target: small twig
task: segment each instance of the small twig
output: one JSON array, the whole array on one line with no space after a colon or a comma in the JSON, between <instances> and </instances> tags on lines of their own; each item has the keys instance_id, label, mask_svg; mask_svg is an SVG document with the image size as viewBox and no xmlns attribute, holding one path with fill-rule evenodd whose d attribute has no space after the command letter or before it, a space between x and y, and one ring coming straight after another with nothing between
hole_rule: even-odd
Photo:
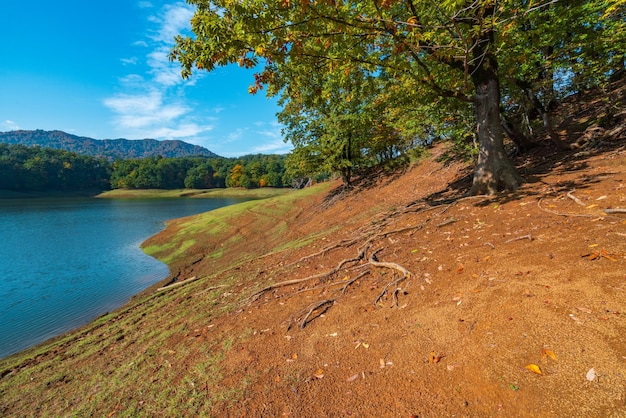
<instances>
[{"instance_id":1,"label":"small twig","mask_svg":"<svg viewBox=\"0 0 626 418\"><path fill-rule=\"evenodd\" d=\"M626 213L626 209L622 208L615 208L611 209L604 209L604 212L608 214L615 213Z\"/></svg>"},{"instance_id":2,"label":"small twig","mask_svg":"<svg viewBox=\"0 0 626 418\"><path fill-rule=\"evenodd\" d=\"M491 247L493 249L495 249L495 247L492 243L488 242L486 242L483 245L483 246L487 245Z\"/></svg>"},{"instance_id":3,"label":"small twig","mask_svg":"<svg viewBox=\"0 0 626 418\"><path fill-rule=\"evenodd\" d=\"M559 212L546 208L544 208L541 204L542 200L543 202L543 198L542 196L537 203L539 208L543 211L549 213L560 216L571 217L593 218L597 218L597 215L585 214L579 214L563 213Z\"/></svg>"},{"instance_id":4,"label":"small twig","mask_svg":"<svg viewBox=\"0 0 626 418\"><path fill-rule=\"evenodd\" d=\"M169 285L156 289L157 292L168 290L175 288L194 281L198 280L200 277L195 277L194 275L194 277L173 283Z\"/></svg>"},{"instance_id":5,"label":"small twig","mask_svg":"<svg viewBox=\"0 0 626 418\"><path fill-rule=\"evenodd\" d=\"M571 199L576 203L579 205L584 206L586 206L586 204L584 203L579 199L572 194L574 192L572 191L571 191L567 193L567 197Z\"/></svg>"},{"instance_id":6,"label":"small twig","mask_svg":"<svg viewBox=\"0 0 626 418\"><path fill-rule=\"evenodd\" d=\"M507 244L516 241L524 239L529 239L529 241L532 241L533 239L531 235L529 234L527 235L526 235L514 238L511 239L506 241L505 244Z\"/></svg>"}]
</instances>

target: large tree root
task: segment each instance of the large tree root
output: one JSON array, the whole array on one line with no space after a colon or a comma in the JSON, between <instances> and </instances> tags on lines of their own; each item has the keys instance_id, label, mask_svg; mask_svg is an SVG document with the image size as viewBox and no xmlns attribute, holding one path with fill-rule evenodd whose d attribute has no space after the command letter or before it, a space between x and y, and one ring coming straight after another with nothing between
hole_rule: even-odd
<instances>
[{"instance_id":1,"label":"large tree root","mask_svg":"<svg viewBox=\"0 0 626 418\"><path fill-rule=\"evenodd\" d=\"M413 275L405 266L389 261L379 260L379 255L385 248L379 245L375 251L369 250L377 243L394 235L410 233L411 236L426 226L434 219L443 215L446 211L459 202L469 199L488 198L484 196L471 196L449 201L436 205L430 205L422 201L417 201L391 211L363 228L358 229L354 238L344 239L328 245L316 252L307 255L283 267L287 268L307 262L317 257L322 257L333 251L357 247L354 257L342 259L335 267L324 272L296 279L270 284L251 295L247 300L251 304L270 292L274 292L274 297L266 299L266 302L280 298L291 297L300 293L323 289L327 289L341 286L341 290L334 290L330 296L312 303L295 315L290 318L288 328L291 329L295 323L302 329L328 311L340 298L344 296L350 287L375 268L395 271L394 278L385 285L374 301L374 306L381 306L381 301L388 296L393 300L392 307L399 307L399 296L408 294L407 288ZM439 213L429 215L418 224L393 228L392 226L407 215L424 213L440 209ZM281 293L277 290L296 285L303 285L310 282L317 283L310 286ZM365 269L354 277L350 277L356 269ZM342 279L336 278L342 270L346 272Z\"/></svg>"}]
</instances>

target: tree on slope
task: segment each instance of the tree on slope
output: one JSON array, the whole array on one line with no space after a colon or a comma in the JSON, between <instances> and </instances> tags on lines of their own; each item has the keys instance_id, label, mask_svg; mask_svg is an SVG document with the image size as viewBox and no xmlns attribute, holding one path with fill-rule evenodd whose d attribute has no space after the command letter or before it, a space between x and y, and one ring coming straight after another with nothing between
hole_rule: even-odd
<instances>
[{"instance_id":1,"label":"tree on slope","mask_svg":"<svg viewBox=\"0 0 626 418\"><path fill-rule=\"evenodd\" d=\"M191 22L195 37L178 37L170 57L181 62L183 77L190 77L194 68L211 71L216 67L236 63L247 68L262 67L250 89L253 93L266 86L270 95L281 94L291 98L309 88L309 77L312 71L330 74L351 74L355 66L372 76L413 87L412 95L420 98L415 107L426 106L439 98L452 98L473 107L479 146L479 153L471 192L476 194L496 192L503 189L516 189L523 181L505 153L500 115L501 87L498 53L514 46L506 43L515 38L500 36L512 22L530 12L539 12L557 0L541 0L537 2L522 0L429 1L399 0L346 1L338 0L279 0L270 2L258 0L187 0L198 7Z\"/></svg>"}]
</instances>

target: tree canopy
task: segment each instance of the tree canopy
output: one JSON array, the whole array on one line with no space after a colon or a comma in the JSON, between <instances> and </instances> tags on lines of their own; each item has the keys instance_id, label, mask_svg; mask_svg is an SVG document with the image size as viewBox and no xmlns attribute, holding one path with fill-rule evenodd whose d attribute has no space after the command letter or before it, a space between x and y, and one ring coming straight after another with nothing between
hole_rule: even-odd
<instances>
[{"instance_id":1,"label":"tree canopy","mask_svg":"<svg viewBox=\"0 0 626 418\"><path fill-rule=\"evenodd\" d=\"M310 159L348 176L354 165L370 164L382 144L382 155L397 146L400 151L409 146L452 134L476 135L479 150L472 193L492 193L504 189L515 189L523 181L508 158L503 145L504 132L503 121L507 121L507 134L518 142L524 135L510 135L521 131L519 113L529 108L543 108L546 122L548 102L568 92L600 84L612 75L624 70L625 30L625 0L555 0L462 0L374 0L365 2L338 0L245 0L187 0L198 8L191 21L193 36L177 36L171 57L181 63L183 77L190 77L195 69L212 71L216 67L236 63L244 67L258 69L250 93L265 89L269 95L278 95L284 108L279 117L285 125L286 137L294 143L296 159Z\"/></svg>"}]
</instances>

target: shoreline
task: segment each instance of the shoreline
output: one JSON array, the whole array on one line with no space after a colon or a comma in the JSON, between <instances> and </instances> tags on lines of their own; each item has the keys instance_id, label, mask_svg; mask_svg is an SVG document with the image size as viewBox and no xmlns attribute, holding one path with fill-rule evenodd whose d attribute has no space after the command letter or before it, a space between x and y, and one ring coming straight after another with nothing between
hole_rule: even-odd
<instances>
[{"instance_id":1,"label":"shoreline","mask_svg":"<svg viewBox=\"0 0 626 418\"><path fill-rule=\"evenodd\" d=\"M233 188L195 189L115 189L111 190L91 189L72 191L61 191L57 190L41 191L23 191L4 190L0 189L0 200L38 199L43 198L68 198L87 197L113 199L146 198L237 198L241 197L251 199L262 199L276 196L288 193L294 190L290 188L275 188L265 187L255 189Z\"/></svg>"},{"instance_id":2,"label":"shoreline","mask_svg":"<svg viewBox=\"0 0 626 418\"><path fill-rule=\"evenodd\" d=\"M251 200L258 200L288 193L294 189L279 189L266 188L262 189L217 189L199 190L189 189L167 190L129 190L106 192L74 193L41 192L33 193L2 193L8 191L0 190L0 203L3 199L10 200L48 198L77 198L81 197L92 198L124 199L131 198L147 199L178 198L247 198ZM34 358L56 349L57 344L63 344L65 339L75 340L91 330L100 327L99 321L106 321L109 317L117 315L130 309L146 300L159 294L158 289L168 287L175 283L171 265L147 253L142 245L151 238L163 232L165 228L146 238L139 247L143 253L163 263L167 268L168 272L163 278L127 298L121 305L114 309L98 314L83 324L67 330L57 335L13 353L0 357L0 362L18 356ZM180 282L181 283L187 282L189 278Z\"/></svg>"}]
</instances>

